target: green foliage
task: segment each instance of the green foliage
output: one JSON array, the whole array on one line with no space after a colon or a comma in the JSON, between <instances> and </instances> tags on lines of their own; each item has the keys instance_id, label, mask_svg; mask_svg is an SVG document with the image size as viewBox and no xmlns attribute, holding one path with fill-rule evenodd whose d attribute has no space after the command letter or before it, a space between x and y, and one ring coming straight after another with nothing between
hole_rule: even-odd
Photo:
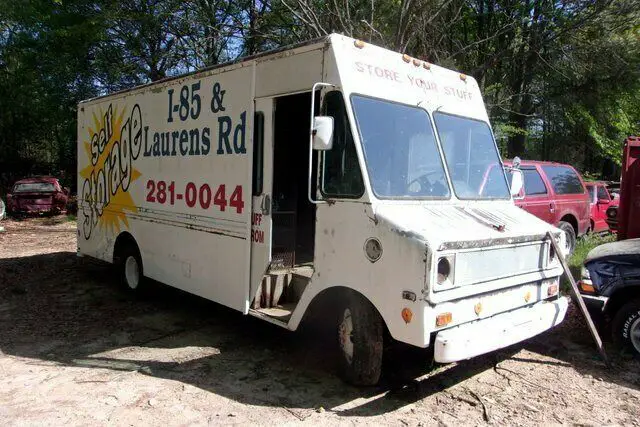
<instances>
[{"instance_id":1,"label":"green foliage","mask_svg":"<svg viewBox=\"0 0 640 427\"><path fill-rule=\"evenodd\" d=\"M578 239L575 249L572 255L568 260L569 267L575 279L578 280L581 278L581 270L585 259L590 251L596 247L606 243L616 241L615 234L608 233L610 234L590 234L582 238ZM563 290L567 293L570 286L566 278L563 278Z\"/></svg>"}]
</instances>

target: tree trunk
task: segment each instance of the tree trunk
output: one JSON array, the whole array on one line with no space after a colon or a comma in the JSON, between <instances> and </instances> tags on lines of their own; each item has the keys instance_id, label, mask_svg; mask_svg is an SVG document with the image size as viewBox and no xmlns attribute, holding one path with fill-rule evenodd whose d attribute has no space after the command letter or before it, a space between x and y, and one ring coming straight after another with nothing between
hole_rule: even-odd
<instances>
[{"instance_id":1,"label":"tree trunk","mask_svg":"<svg viewBox=\"0 0 640 427\"><path fill-rule=\"evenodd\" d=\"M510 136L508 140L507 147L508 157L511 158L524 155L525 149L526 136L524 132L519 132L515 134ZM524 114L519 114L516 112L511 112L509 115L509 123L517 128L522 130L526 129L527 123L527 118Z\"/></svg>"}]
</instances>

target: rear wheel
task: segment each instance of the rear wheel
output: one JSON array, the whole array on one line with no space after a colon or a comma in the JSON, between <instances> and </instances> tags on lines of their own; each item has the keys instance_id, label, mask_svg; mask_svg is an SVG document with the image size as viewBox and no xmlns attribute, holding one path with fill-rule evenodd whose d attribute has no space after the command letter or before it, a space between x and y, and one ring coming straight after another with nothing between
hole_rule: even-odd
<instances>
[{"instance_id":1,"label":"rear wheel","mask_svg":"<svg viewBox=\"0 0 640 427\"><path fill-rule=\"evenodd\" d=\"M132 244L129 244L123 248L118 255L118 264L120 279L123 286L129 290L135 292L139 292L143 286L143 268L140 254L138 248Z\"/></svg>"},{"instance_id":2,"label":"rear wheel","mask_svg":"<svg viewBox=\"0 0 640 427\"><path fill-rule=\"evenodd\" d=\"M563 221L558 222L558 227L564 232L566 237L565 242L565 252L567 255L571 255L575 249L576 243L576 233L573 227L570 223Z\"/></svg>"},{"instance_id":3,"label":"rear wheel","mask_svg":"<svg viewBox=\"0 0 640 427\"><path fill-rule=\"evenodd\" d=\"M640 298L629 302L620 308L613 318L612 327L613 340L621 346L630 350L635 354L635 356L640 358Z\"/></svg>"},{"instance_id":4,"label":"rear wheel","mask_svg":"<svg viewBox=\"0 0 640 427\"><path fill-rule=\"evenodd\" d=\"M338 342L340 351L339 360L340 373L347 383L360 386L368 386L377 384L382 371L383 339L384 330L382 318L372 304L361 296L350 291L341 302L338 312L337 324Z\"/></svg>"}]
</instances>

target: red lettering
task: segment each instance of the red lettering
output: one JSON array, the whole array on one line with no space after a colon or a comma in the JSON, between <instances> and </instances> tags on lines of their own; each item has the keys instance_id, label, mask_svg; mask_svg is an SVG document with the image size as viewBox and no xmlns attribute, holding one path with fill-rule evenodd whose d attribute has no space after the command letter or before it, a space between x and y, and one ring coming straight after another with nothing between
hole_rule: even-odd
<instances>
[{"instance_id":1,"label":"red lettering","mask_svg":"<svg viewBox=\"0 0 640 427\"><path fill-rule=\"evenodd\" d=\"M154 195L155 189L155 184L153 180L149 180L147 183L147 187L148 193L146 199L149 202L155 202L156 200Z\"/></svg>"},{"instance_id":2,"label":"red lettering","mask_svg":"<svg viewBox=\"0 0 640 427\"><path fill-rule=\"evenodd\" d=\"M236 186L236 187L230 198L229 205L231 207L235 207L238 214L242 214L244 206L242 186Z\"/></svg>"},{"instance_id":3,"label":"red lettering","mask_svg":"<svg viewBox=\"0 0 640 427\"><path fill-rule=\"evenodd\" d=\"M264 231L260 230L253 230L252 228L251 233L251 238L252 242L260 243L264 243Z\"/></svg>"},{"instance_id":4,"label":"red lettering","mask_svg":"<svg viewBox=\"0 0 640 427\"><path fill-rule=\"evenodd\" d=\"M219 186L217 191L214 197L214 204L218 206L220 210L220 211L224 212L228 203L226 199L225 185L223 184Z\"/></svg>"},{"instance_id":5,"label":"red lettering","mask_svg":"<svg viewBox=\"0 0 640 427\"><path fill-rule=\"evenodd\" d=\"M197 193L196 187L194 183L193 182L189 182L186 186L185 196L185 200L188 207L194 207L196 203Z\"/></svg>"}]
</instances>

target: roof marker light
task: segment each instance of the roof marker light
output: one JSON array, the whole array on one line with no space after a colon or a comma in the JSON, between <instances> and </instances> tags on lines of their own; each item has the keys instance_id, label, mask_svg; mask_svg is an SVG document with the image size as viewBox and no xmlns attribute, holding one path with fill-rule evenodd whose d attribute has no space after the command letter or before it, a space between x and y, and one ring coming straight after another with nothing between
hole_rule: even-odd
<instances>
[{"instance_id":1,"label":"roof marker light","mask_svg":"<svg viewBox=\"0 0 640 427\"><path fill-rule=\"evenodd\" d=\"M461 73L459 76L461 80L466 82L467 77L466 75Z\"/></svg>"},{"instance_id":2,"label":"roof marker light","mask_svg":"<svg viewBox=\"0 0 640 427\"><path fill-rule=\"evenodd\" d=\"M403 54L402 57L403 61L407 63L410 63L411 61L411 57L406 54Z\"/></svg>"},{"instance_id":3,"label":"roof marker light","mask_svg":"<svg viewBox=\"0 0 640 427\"><path fill-rule=\"evenodd\" d=\"M427 62L423 62L423 68L427 69L425 70L430 70L432 65Z\"/></svg>"},{"instance_id":4,"label":"roof marker light","mask_svg":"<svg viewBox=\"0 0 640 427\"><path fill-rule=\"evenodd\" d=\"M364 48L365 44L362 40L355 40L354 42L354 46L357 48L361 49Z\"/></svg>"},{"instance_id":5,"label":"roof marker light","mask_svg":"<svg viewBox=\"0 0 640 427\"><path fill-rule=\"evenodd\" d=\"M417 67L419 67L421 63L418 59L413 59L413 65Z\"/></svg>"}]
</instances>

